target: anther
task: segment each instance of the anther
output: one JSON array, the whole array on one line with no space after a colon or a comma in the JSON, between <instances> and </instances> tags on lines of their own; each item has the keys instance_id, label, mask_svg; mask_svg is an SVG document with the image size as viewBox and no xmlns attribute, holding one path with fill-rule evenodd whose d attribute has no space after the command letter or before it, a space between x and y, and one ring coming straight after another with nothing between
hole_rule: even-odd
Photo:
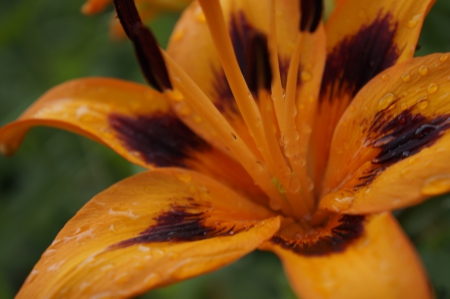
<instances>
[{"instance_id":1,"label":"anther","mask_svg":"<svg viewBox=\"0 0 450 299\"><path fill-rule=\"evenodd\" d=\"M315 32L320 22L322 17L323 5L323 0L301 0L300 3L301 14L300 27L300 31L304 32L308 31L311 33Z\"/></svg>"},{"instance_id":2,"label":"anther","mask_svg":"<svg viewBox=\"0 0 450 299\"><path fill-rule=\"evenodd\" d=\"M143 25L133 0L114 0L117 14L125 32L133 44L142 71L148 83L160 92L171 90L172 86L166 65L156 40L151 31Z\"/></svg>"}]
</instances>

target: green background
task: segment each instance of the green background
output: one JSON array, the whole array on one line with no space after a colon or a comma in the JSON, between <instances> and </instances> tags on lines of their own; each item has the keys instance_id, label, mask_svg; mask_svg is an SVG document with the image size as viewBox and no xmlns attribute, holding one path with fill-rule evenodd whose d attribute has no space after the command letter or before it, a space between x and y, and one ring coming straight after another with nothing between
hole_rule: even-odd
<instances>
[{"instance_id":1,"label":"green background","mask_svg":"<svg viewBox=\"0 0 450 299\"><path fill-rule=\"evenodd\" d=\"M122 159L110 150L91 141L69 133L47 128L38 128L32 130L16 155L10 158L0 157L0 298L12 298L40 256L62 227L87 200L110 185L141 170ZM70 79L91 76L108 76L143 82L129 42L112 42L108 36L108 23L113 10L95 16L87 17L78 13L83 1L33 0L8 1L2 0L0 6L0 125L13 120L35 100L49 88ZM256 252L231 265L213 273L165 288L152 291L140 298L294 298L283 273L280 262L271 253ZM442 196L416 207L396 212L401 223L415 245L425 264L438 298L450 298L450 196ZM434 52L450 51L450 0L438 0L426 20L420 41L421 49L417 52L418 56ZM178 17L174 13L158 18L150 24L161 44L165 45L172 26Z\"/></svg>"}]
</instances>

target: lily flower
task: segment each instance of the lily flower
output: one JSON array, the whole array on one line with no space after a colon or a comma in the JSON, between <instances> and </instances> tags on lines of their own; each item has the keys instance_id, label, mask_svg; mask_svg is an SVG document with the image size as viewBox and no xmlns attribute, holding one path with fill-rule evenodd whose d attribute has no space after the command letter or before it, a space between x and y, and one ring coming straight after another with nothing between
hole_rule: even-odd
<instances>
[{"instance_id":1,"label":"lily flower","mask_svg":"<svg viewBox=\"0 0 450 299\"><path fill-rule=\"evenodd\" d=\"M183 10L193 0L137 0L136 5L141 16L144 21L152 19L156 17L161 13L168 12L178 12ZM90 15L98 13L104 10L107 6L113 2L112 0L87 0L83 5L81 9L82 12L87 15ZM110 33L113 38L120 39L126 36L118 19L114 17L110 22Z\"/></svg>"},{"instance_id":2,"label":"lily flower","mask_svg":"<svg viewBox=\"0 0 450 299\"><path fill-rule=\"evenodd\" d=\"M142 23L132 0L115 0L117 13L127 35L133 43L142 71L152 88L115 79L99 78L80 79L61 84L45 94L15 121L0 129L0 145L3 153L12 155L30 128L39 125L58 127L84 135L108 146L131 162L150 169L116 184L93 198L67 223L28 276L16 298L128 298L154 288L209 272L231 263L255 249L270 250L280 257L294 292L302 298L431 298L432 294L422 265L414 249L390 211L415 204L450 190L450 62L448 53L413 58L423 20L434 1L337 0L335 9L325 25L321 24L322 1L198 0L186 9L173 32L167 52L159 49L151 33Z\"/></svg>"}]
</instances>

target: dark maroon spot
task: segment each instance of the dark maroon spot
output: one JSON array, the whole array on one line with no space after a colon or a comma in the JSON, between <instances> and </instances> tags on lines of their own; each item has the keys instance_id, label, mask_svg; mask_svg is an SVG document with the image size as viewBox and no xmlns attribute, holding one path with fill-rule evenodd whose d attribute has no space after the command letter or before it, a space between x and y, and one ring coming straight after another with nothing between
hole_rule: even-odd
<instances>
[{"instance_id":1,"label":"dark maroon spot","mask_svg":"<svg viewBox=\"0 0 450 299\"><path fill-rule=\"evenodd\" d=\"M328 53L321 88L321 96L322 102L328 94L328 99L331 103L335 97L339 97L346 93L353 97L365 84L378 74L394 64L400 55L400 51L394 41L398 23L389 12L382 16L381 11L377 18L370 24L363 26L355 35L346 37L336 45L330 53Z\"/></svg>"},{"instance_id":2,"label":"dark maroon spot","mask_svg":"<svg viewBox=\"0 0 450 299\"><path fill-rule=\"evenodd\" d=\"M368 132L369 133L368 142L371 146L381 150L378 154L372 161L373 168L368 171L358 179L362 182L354 187L357 188L365 186L372 182L376 177L388 167L419 152L423 149L432 145L443 135L446 130L450 128L450 114L441 115L434 117L427 117L419 113L415 114L411 111L414 107L404 110L398 115L391 119L387 109L381 111L376 114Z\"/></svg>"},{"instance_id":3,"label":"dark maroon spot","mask_svg":"<svg viewBox=\"0 0 450 299\"><path fill-rule=\"evenodd\" d=\"M264 34L258 30L252 25L249 22L243 11L239 11L236 13L231 14L229 25L229 32L236 58L241 71L247 84L249 84L249 79L248 75L249 73L248 66L251 64L247 62L247 54L251 47L250 42L250 36L260 35L264 37ZM226 108L237 114L238 112L237 105L223 69L217 70L213 69L214 77L213 86L217 98L221 101L216 103L217 108L222 112Z\"/></svg>"},{"instance_id":4,"label":"dark maroon spot","mask_svg":"<svg viewBox=\"0 0 450 299\"><path fill-rule=\"evenodd\" d=\"M299 26L302 32L307 31L311 32L311 33L315 32L322 18L323 4L323 0L300 0L300 6L301 18Z\"/></svg>"},{"instance_id":5,"label":"dark maroon spot","mask_svg":"<svg viewBox=\"0 0 450 299\"><path fill-rule=\"evenodd\" d=\"M331 229L331 234L328 236L322 236L313 242L293 239L288 239L278 235L272 237L271 241L279 245L285 249L290 250L298 254L308 256L319 256L334 253L343 252L349 245L363 234L364 230L363 224L366 216L356 215L343 215L339 220L339 225Z\"/></svg>"},{"instance_id":6,"label":"dark maroon spot","mask_svg":"<svg viewBox=\"0 0 450 299\"><path fill-rule=\"evenodd\" d=\"M172 166L185 167L185 160L191 158L194 152L209 150L210 146L173 115L169 115L161 113L149 116L141 116L131 117L118 114L113 114L109 116L109 122L111 127L117 132L118 136L124 143L127 149L138 152L146 162L157 166L164 167Z\"/></svg>"},{"instance_id":7,"label":"dark maroon spot","mask_svg":"<svg viewBox=\"0 0 450 299\"><path fill-rule=\"evenodd\" d=\"M138 237L133 238L123 241L112 246L109 248L121 248L144 243L173 242L198 241L215 237L228 236L236 234L249 229L251 227L240 229L235 229L235 227L217 226L214 227L205 225L205 221L209 215L194 209L198 206L192 206L190 202L188 206L173 206L169 211L163 212L155 219L156 223L140 233Z\"/></svg>"},{"instance_id":8,"label":"dark maroon spot","mask_svg":"<svg viewBox=\"0 0 450 299\"><path fill-rule=\"evenodd\" d=\"M143 25L133 0L114 0L114 2L119 19L127 35L132 42L142 71L149 84L161 92L165 90L172 89L172 87L166 65L156 40L151 31Z\"/></svg>"},{"instance_id":9,"label":"dark maroon spot","mask_svg":"<svg viewBox=\"0 0 450 299\"><path fill-rule=\"evenodd\" d=\"M256 57L245 53L251 53L252 43L251 36L257 35L266 39L265 34L261 32L252 25L251 26L243 11L231 14L229 26L229 32L238 64L248 86L252 85L252 80L255 76L254 69L249 69L258 62L254 61L249 61L249 59L253 59ZM218 70L212 66L213 72L213 80L212 84L215 96L219 101L215 103L216 106L221 112L227 109L235 113L239 113L234 97L222 67ZM286 85L287 77L290 61L290 57L279 57L279 69L281 81L284 88ZM300 85L300 75L297 83ZM301 70L301 65L299 68L299 74Z\"/></svg>"},{"instance_id":10,"label":"dark maroon spot","mask_svg":"<svg viewBox=\"0 0 450 299\"><path fill-rule=\"evenodd\" d=\"M249 89L252 93L257 94L259 89L264 89L270 93L271 89L272 79L272 72L270 62L270 58L266 35L255 32L249 36L249 45L246 50L246 60L247 64L246 69L247 73L246 76Z\"/></svg>"}]
</instances>

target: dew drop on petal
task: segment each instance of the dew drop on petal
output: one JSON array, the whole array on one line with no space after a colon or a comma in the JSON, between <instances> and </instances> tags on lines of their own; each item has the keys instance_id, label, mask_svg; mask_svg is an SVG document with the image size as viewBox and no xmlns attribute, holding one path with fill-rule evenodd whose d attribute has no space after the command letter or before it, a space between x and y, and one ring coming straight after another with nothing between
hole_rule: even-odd
<instances>
[{"instance_id":1,"label":"dew drop on petal","mask_svg":"<svg viewBox=\"0 0 450 299\"><path fill-rule=\"evenodd\" d=\"M381 78L383 81L387 81L389 79L389 75L387 74L383 74L381 77Z\"/></svg>"},{"instance_id":2,"label":"dew drop on petal","mask_svg":"<svg viewBox=\"0 0 450 299\"><path fill-rule=\"evenodd\" d=\"M183 29L180 29L176 30L172 36L172 40L174 41L178 41L181 40L184 35L185 34Z\"/></svg>"},{"instance_id":3,"label":"dew drop on petal","mask_svg":"<svg viewBox=\"0 0 450 299\"><path fill-rule=\"evenodd\" d=\"M301 74L301 78L303 82L310 81L312 78L312 74L310 72L306 71L302 71Z\"/></svg>"},{"instance_id":4,"label":"dew drop on petal","mask_svg":"<svg viewBox=\"0 0 450 299\"><path fill-rule=\"evenodd\" d=\"M144 284L148 284L155 280L159 278L159 274L155 273L151 273L147 275L144 280L143 279Z\"/></svg>"},{"instance_id":5,"label":"dew drop on petal","mask_svg":"<svg viewBox=\"0 0 450 299\"><path fill-rule=\"evenodd\" d=\"M257 172L261 172L265 169L264 168L263 164L259 161L255 161L255 169Z\"/></svg>"},{"instance_id":6,"label":"dew drop on petal","mask_svg":"<svg viewBox=\"0 0 450 299\"><path fill-rule=\"evenodd\" d=\"M355 198L354 196L347 196L345 197L335 198L335 202L337 203L337 208L338 206L339 210L346 210L350 208L353 203L353 202Z\"/></svg>"},{"instance_id":7,"label":"dew drop on petal","mask_svg":"<svg viewBox=\"0 0 450 299\"><path fill-rule=\"evenodd\" d=\"M421 192L425 195L437 195L448 192L450 189L450 175L446 174L445 175L441 175L429 178L430 179L425 180L422 186Z\"/></svg>"},{"instance_id":8,"label":"dew drop on petal","mask_svg":"<svg viewBox=\"0 0 450 299\"><path fill-rule=\"evenodd\" d=\"M165 94L172 100L176 102L180 102L184 101L184 98L182 94L177 90L173 90L169 91L166 91Z\"/></svg>"},{"instance_id":9,"label":"dew drop on petal","mask_svg":"<svg viewBox=\"0 0 450 299\"><path fill-rule=\"evenodd\" d=\"M114 282L121 284L123 284L129 281L131 277L127 272L125 272L120 274L114 278Z\"/></svg>"},{"instance_id":10,"label":"dew drop on petal","mask_svg":"<svg viewBox=\"0 0 450 299\"><path fill-rule=\"evenodd\" d=\"M425 109L428 105L428 98L425 96L423 96L419 98L417 102L417 105L419 109Z\"/></svg>"},{"instance_id":11,"label":"dew drop on petal","mask_svg":"<svg viewBox=\"0 0 450 299\"><path fill-rule=\"evenodd\" d=\"M412 29L416 27L419 23L419 22L421 19L423 15L424 14L417 14L415 15L408 21L407 26L408 28Z\"/></svg>"},{"instance_id":12,"label":"dew drop on petal","mask_svg":"<svg viewBox=\"0 0 450 299\"><path fill-rule=\"evenodd\" d=\"M194 122L198 123L202 122L203 119L198 115L194 115Z\"/></svg>"},{"instance_id":13,"label":"dew drop on petal","mask_svg":"<svg viewBox=\"0 0 450 299\"><path fill-rule=\"evenodd\" d=\"M427 89L427 90L429 94L433 94L433 93L437 92L438 88L437 84L434 83L430 83Z\"/></svg>"},{"instance_id":14,"label":"dew drop on petal","mask_svg":"<svg viewBox=\"0 0 450 299\"><path fill-rule=\"evenodd\" d=\"M440 61L443 62L447 61L449 56L449 54L444 54L440 57Z\"/></svg>"},{"instance_id":15,"label":"dew drop on petal","mask_svg":"<svg viewBox=\"0 0 450 299\"><path fill-rule=\"evenodd\" d=\"M428 74L428 67L426 65L422 65L420 66L418 71L420 75L424 76Z\"/></svg>"},{"instance_id":16,"label":"dew drop on petal","mask_svg":"<svg viewBox=\"0 0 450 299\"><path fill-rule=\"evenodd\" d=\"M392 103L395 98L395 95L392 93L388 93L382 97L379 101L378 106L378 110L380 111L385 109Z\"/></svg>"},{"instance_id":17,"label":"dew drop on petal","mask_svg":"<svg viewBox=\"0 0 450 299\"><path fill-rule=\"evenodd\" d=\"M192 180L192 175L188 172L180 171L182 172L176 172L176 176L180 181L188 183L189 182Z\"/></svg>"},{"instance_id":18,"label":"dew drop on petal","mask_svg":"<svg viewBox=\"0 0 450 299\"><path fill-rule=\"evenodd\" d=\"M30 274L28 276L26 280L26 283L30 283L36 278L39 273L39 270L32 270Z\"/></svg>"},{"instance_id":19,"label":"dew drop on petal","mask_svg":"<svg viewBox=\"0 0 450 299\"><path fill-rule=\"evenodd\" d=\"M411 78L409 72L405 72L407 73L402 74L401 78L404 83L405 81L405 83L410 81Z\"/></svg>"}]
</instances>

